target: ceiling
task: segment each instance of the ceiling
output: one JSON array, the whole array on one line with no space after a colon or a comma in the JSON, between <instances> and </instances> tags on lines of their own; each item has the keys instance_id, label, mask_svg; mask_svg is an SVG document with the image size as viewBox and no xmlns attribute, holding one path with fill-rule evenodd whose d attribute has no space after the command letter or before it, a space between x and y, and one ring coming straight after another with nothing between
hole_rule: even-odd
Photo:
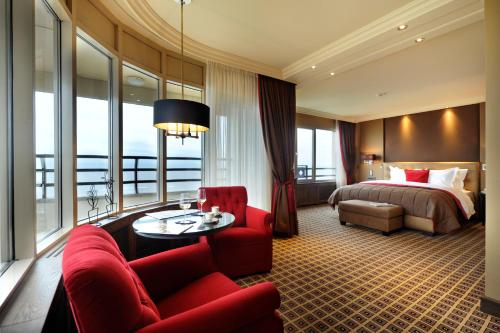
<instances>
[{"instance_id":1,"label":"ceiling","mask_svg":"<svg viewBox=\"0 0 500 333\"><path fill-rule=\"evenodd\" d=\"M483 0L319 0L315 1L283 0L193 0L185 9L185 47L187 55L203 60L211 60L251 71L276 77L297 83L297 104L300 112L357 121L395 114L402 114L484 100L483 19ZM108 0L102 2L123 22L170 49L178 50L179 45L180 8L173 0ZM395 29L403 23L409 27L401 32ZM415 39L421 36L425 38L423 43L415 44ZM383 97L376 96L385 93Z\"/></svg>"}]
</instances>

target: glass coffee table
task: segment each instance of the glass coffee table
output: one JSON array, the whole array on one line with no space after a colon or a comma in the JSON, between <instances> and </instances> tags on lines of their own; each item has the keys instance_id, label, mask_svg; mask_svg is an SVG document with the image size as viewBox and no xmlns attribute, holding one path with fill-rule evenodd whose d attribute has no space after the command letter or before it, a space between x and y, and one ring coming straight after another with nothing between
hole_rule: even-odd
<instances>
[{"instance_id":1,"label":"glass coffee table","mask_svg":"<svg viewBox=\"0 0 500 333\"><path fill-rule=\"evenodd\" d=\"M175 223L183 220L184 216L179 216L160 220L150 216L146 216L138 219L132 224L135 233L140 236L148 238L161 239L178 239L195 238L201 236L207 236L221 231L230 227L234 222L235 218L233 214L222 212L221 217L217 219L217 222L209 223L202 222L202 217L196 214L188 215L187 218L195 223L189 224L181 224Z\"/></svg>"}]
</instances>

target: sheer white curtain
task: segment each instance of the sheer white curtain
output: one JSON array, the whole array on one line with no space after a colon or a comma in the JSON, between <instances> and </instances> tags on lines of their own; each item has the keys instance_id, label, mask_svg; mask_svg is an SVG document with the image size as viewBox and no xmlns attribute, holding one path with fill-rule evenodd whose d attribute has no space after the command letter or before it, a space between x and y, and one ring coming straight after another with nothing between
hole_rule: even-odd
<instances>
[{"instance_id":1,"label":"sheer white curtain","mask_svg":"<svg viewBox=\"0 0 500 333\"><path fill-rule=\"evenodd\" d=\"M347 178L343 164L342 159L342 155L340 146L340 142L339 129L338 121L336 121L335 142L335 155L336 177L336 184L337 188L343 186L347 184Z\"/></svg>"},{"instance_id":2,"label":"sheer white curtain","mask_svg":"<svg viewBox=\"0 0 500 333\"><path fill-rule=\"evenodd\" d=\"M207 68L206 95L206 102L210 109L210 129L205 137L204 177L206 186L219 186L242 185L247 188L249 204L259 208L269 210L271 205L271 171L267 158L264 145L259 111L257 75L209 61Z\"/></svg>"}]
</instances>

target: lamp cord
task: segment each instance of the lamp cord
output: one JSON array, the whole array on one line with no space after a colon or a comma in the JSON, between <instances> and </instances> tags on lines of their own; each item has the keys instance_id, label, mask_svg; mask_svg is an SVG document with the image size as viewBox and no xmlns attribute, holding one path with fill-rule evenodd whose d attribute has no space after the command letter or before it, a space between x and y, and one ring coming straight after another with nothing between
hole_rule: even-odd
<instances>
[{"instance_id":1,"label":"lamp cord","mask_svg":"<svg viewBox=\"0 0 500 333\"><path fill-rule=\"evenodd\" d=\"M183 30L184 32L183 23L183 14L184 0L182 0L180 1L181 5L181 90L182 100L184 100L184 92L183 73L184 53L184 43L183 38L184 40L184 35Z\"/></svg>"}]
</instances>

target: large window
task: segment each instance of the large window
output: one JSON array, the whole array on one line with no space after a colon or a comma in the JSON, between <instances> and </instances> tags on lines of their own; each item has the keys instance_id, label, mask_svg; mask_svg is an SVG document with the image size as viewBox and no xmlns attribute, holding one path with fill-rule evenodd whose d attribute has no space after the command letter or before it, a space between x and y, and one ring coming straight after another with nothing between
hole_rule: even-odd
<instances>
[{"instance_id":1,"label":"large window","mask_svg":"<svg viewBox=\"0 0 500 333\"><path fill-rule=\"evenodd\" d=\"M105 181L112 176L111 135L111 81L112 63L111 58L102 52L95 46L80 36L77 39L77 185L78 217L79 221L105 214L107 204L106 197L106 188Z\"/></svg>"},{"instance_id":2,"label":"large window","mask_svg":"<svg viewBox=\"0 0 500 333\"><path fill-rule=\"evenodd\" d=\"M51 10L43 1L35 1L35 105L36 181L36 239L40 241L61 227L60 200L60 159L58 139L59 135L59 104L60 90L59 69L60 37L59 33L60 21Z\"/></svg>"},{"instance_id":3,"label":"large window","mask_svg":"<svg viewBox=\"0 0 500 333\"><path fill-rule=\"evenodd\" d=\"M8 170L8 108L7 98L8 94L8 69L9 65L8 56L9 45L8 40L8 24L9 24L7 12L6 1L0 0L0 277L8 265L10 259L12 259L11 243L10 238L11 232L8 208L9 187L8 184L9 179Z\"/></svg>"},{"instance_id":4,"label":"large window","mask_svg":"<svg viewBox=\"0 0 500 333\"><path fill-rule=\"evenodd\" d=\"M153 125L153 102L159 98L159 80L151 75L128 66L123 66L123 158L122 162L123 172L123 204L125 208L154 202L159 200L159 177L158 170L159 162L158 158L159 152L159 132Z\"/></svg>"},{"instance_id":5,"label":"large window","mask_svg":"<svg viewBox=\"0 0 500 333\"><path fill-rule=\"evenodd\" d=\"M178 200L180 193L187 192L194 192L201 186L202 180L202 157L203 137L197 139L187 138L183 141L179 138L171 137L167 137L167 159L166 166L167 198L169 201ZM184 98L190 100L199 102L203 102L203 93L200 89L184 86ZM181 99L181 88L180 84L168 81L167 84L167 98L177 99Z\"/></svg>"},{"instance_id":6,"label":"large window","mask_svg":"<svg viewBox=\"0 0 500 333\"><path fill-rule=\"evenodd\" d=\"M297 128L297 161L296 170L298 181L329 181L335 179L335 138L333 130L298 128Z\"/></svg>"}]
</instances>

